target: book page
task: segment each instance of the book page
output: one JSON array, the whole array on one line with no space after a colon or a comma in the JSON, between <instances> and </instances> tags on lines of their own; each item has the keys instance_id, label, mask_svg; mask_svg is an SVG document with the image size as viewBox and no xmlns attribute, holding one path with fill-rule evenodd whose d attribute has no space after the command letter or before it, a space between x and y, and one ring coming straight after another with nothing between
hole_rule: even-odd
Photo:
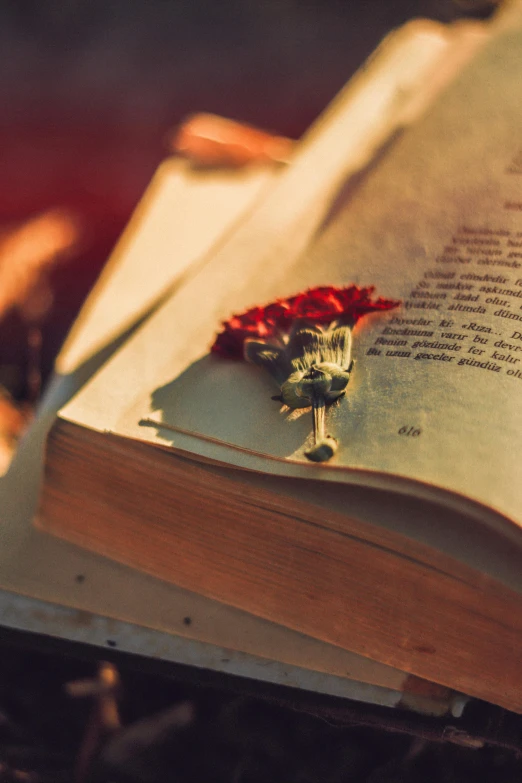
<instances>
[{"instance_id":1,"label":"book page","mask_svg":"<svg viewBox=\"0 0 522 783\"><path fill-rule=\"evenodd\" d=\"M119 337L156 305L171 287L224 236L228 233L253 205L276 176L277 170L271 167L247 167L241 170L194 170L186 161L172 158L165 161L159 168L124 233L83 308L56 360L56 371L62 374L71 373ZM173 237L170 244L164 242L165 226Z\"/></svg>"},{"instance_id":2,"label":"book page","mask_svg":"<svg viewBox=\"0 0 522 783\"><path fill-rule=\"evenodd\" d=\"M448 500L469 499L520 522L520 493L514 449L522 427L517 394L521 316L517 256L522 227L519 191L521 105L519 99L521 33L509 31L478 58L421 122L384 150L374 172L338 192L317 228L310 248L296 260L284 245L298 238L299 224L306 234L308 214L302 210L300 222L251 270L246 283L235 277L231 260L218 257L176 295L155 320L153 329L164 354L149 362L151 330L133 343L137 385L147 387L121 416L121 388L116 379L118 361L112 367L113 388L100 378L63 415L81 422L234 465L281 475L391 487ZM303 455L311 430L310 415L289 416L270 398L277 390L259 368L207 355L220 321L243 308L316 285L345 284L377 285L379 295L403 299L402 308L385 316L370 316L355 330L355 370L345 399L329 412L328 429L341 446L328 464L313 465ZM263 225L257 225L258 232L242 237L246 255L261 241ZM154 419L159 427L143 427L142 420ZM106 412L103 422L99 416L102 394Z\"/></svg>"},{"instance_id":3,"label":"book page","mask_svg":"<svg viewBox=\"0 0 522 783\"><path fill-rule=\"evenodd\" d=\"M357 191L344 194L335 217L311 252L300 260L299 272L304 284L317 284L317 269L330 270L327 282L377 284L380 293L404 300L401 309L363 324L355 339L356 365L355 386L328 426L342 445L336 464L407 476L463 494L499 510L520 523L522 504L518 443L522 435L522 269L522 106L520 95L522 34L518 32L507 33L467 72L429 116L403 139L374 175ZM291 286L291 270L284 287Z\"/></svg>"}]
</instances>

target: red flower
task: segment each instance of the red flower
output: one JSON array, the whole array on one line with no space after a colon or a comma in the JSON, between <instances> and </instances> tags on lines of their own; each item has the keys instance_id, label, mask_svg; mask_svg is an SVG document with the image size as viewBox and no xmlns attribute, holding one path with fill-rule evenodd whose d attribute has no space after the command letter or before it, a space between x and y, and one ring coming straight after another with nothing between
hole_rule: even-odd
<instances>
[{"instance_id":1,"label":"red flower","mask_svg":"<svg viewBox=\"0 0 522 783\"><path fill-rule=\"evenodd\" d=\"M388 310L397 307L400 302L379 297L372 302L373 287L360 288L352 285L344 288L328 286L314 288L287 299L280 299L264 307L255 307L223 323L223 330L217 337L212 347L211 351L225 358L242 359L245 340L251 339L282 343L293 322L298 319L304 319L311 323L326 326L334 321L353 327L360 318L371 312Z\"/></svg>"}]
</instances>

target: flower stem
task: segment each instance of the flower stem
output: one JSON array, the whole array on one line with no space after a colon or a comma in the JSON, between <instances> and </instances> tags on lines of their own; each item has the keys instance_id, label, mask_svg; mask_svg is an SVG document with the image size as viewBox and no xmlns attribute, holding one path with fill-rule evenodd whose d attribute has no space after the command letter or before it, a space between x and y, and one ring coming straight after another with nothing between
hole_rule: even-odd
<instances>
[{"instance_id":1,"label":"flower stem","mask_svg":"<svg viewBox=\"0 0 522 783\"><path fill-rule=\"evenodd\" d=\"M313 423L314 445L317 446L319 442L325 438L325 402L323 394L318 396L314 395L312 401L313 419Z\"/></svg>"},{"instance_id":2,"label":"flower stem","mask_svg":"<svg viewBox=\"0 0 522 783\"><path fill-rule=\"evenodd\" d=\"M304 453L309 460L316 462L324 462L330 459L335 453L337 449L337 442L333 438L325 436L326 401L323 394L314 394L312 398L313 426L314 445Z\"/></svg>"}]
</instances>

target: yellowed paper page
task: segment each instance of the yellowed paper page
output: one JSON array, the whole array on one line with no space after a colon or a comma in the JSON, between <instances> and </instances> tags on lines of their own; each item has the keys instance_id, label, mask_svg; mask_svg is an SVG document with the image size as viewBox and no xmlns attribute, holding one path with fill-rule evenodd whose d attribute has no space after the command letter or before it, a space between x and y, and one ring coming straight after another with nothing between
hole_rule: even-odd
<instances>
[{"instance_id":1,"label":"yellowed paper page","mask_svg":"<svg viewBox=\"0 0 522 783\"><path fill-rule=\"evenodd\" d=\"M173 158L164 162L157 171L145 195L81 312L56 361L56 371L62 374L69 374L126 331L153 307L220 239L225 238L243 216L247 214L276 176L277 170L270 167L255 167L239 170L195 170L184 161ZM165 241L166 227L171 241Z\"/></svg>"}]
</instances>

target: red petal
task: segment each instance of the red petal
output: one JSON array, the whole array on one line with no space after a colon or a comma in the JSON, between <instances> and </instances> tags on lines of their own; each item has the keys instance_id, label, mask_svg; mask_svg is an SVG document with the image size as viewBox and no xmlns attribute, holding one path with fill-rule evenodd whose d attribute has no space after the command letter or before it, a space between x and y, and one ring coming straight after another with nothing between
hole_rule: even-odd
<instances>
[{"instance_id":1,"label":"red petal","mask_svg":"<svg viewBox=\"0 0 522 783\"><path fill-rule=\"evenodd\" d=\"M337 320L353 326L363 317L371 312L388 310L397 307L401 302L380 297L372 301L373 287L359 287L353 285L342 288L327 286L313 288L287 299L281 299L262 307L254 307L240 315L236 315L223 324L223 330L218 336L212 348L213 352L228 358L243 358L243 349L244 341L249 338L268 340L279 337L282 332L289 332L293 320L303 318L315 324L325 325Z\"/></svg>"}]
</instances>

